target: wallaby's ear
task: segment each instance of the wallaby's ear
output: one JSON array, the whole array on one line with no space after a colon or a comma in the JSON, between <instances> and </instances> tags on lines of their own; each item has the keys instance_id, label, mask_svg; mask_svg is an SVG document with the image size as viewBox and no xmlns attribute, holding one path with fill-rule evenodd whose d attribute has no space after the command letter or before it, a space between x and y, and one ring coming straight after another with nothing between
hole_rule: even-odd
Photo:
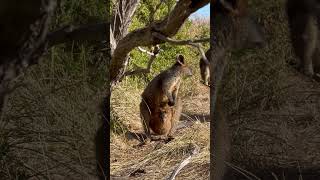
<instances>
[{"instance_id":1,"label":"wallaby's ear","mask_svg":"<svg viewBox=\"0 0 320 180\"><path fill-rule=\"evenodd\" d=\"M178 56L177 54L176 62L180 64L180 65L184 65L185 64L184 60L184 56L180 54Z\"/></svg>"},{"instance_id":2,"label":"wallaby's ear","mask_svg":"<svg viewBox=\"0 0 320 180\"><path fill-rule=\"evenodd\" d=\"M247 0L219 0L220 4L230 13L235 16L242 16L246 14L248 4Z\"/></svg>"}]
</instances>

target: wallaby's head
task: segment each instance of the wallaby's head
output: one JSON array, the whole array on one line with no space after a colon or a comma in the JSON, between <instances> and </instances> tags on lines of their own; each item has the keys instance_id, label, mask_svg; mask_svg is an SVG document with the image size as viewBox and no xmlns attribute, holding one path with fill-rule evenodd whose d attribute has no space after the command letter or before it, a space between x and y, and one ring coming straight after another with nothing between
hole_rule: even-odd
<instances>
[{"instance_id":1,"label":"wallaby's head","mask_svg":"<svg viewBox=\"0 0 320 180\"><path fill-rule=\"evenodd\" d=\"M175 62L174 66L177 66L182 75L188 77L193 75L192 70L190 67L185 64L185 59L183 55L179 54L178 56L177 54L176 60L176 64Z\"/></svg>"},{"instance_id":2,"label":"wallaby's head","mask_svg":"<svg viewBox=\"0 0 320 180\"><path fill-rule=\"evenodd\" d=\"M229 33L233 35L230 37L232 40L233 48L239 49L244 48L262 47L265 43L264 36L262 32L262 27L258 25L257 21L249 14L247 7L248 7L247 0L217 0L216 5L214 8L215 14L214 16L216 17L213 22L213 27L218 29L218 32L222 28L223 33Z\"/></svg>"},{"instance_id":3,"label":"wallaby's head","mask_svg":"<svg viewBox=\"0 0 320 180\"><path fill-rule=\"evenodd\" d=\"M252 16L248 15L247 16L241 17L238 19L235 31L235 37L234 46L237 48L246 48L263 47L265 44L264 36L262 32L262 27L258 25L257 21L256 21Z\"/></svg>"}]
</instances>

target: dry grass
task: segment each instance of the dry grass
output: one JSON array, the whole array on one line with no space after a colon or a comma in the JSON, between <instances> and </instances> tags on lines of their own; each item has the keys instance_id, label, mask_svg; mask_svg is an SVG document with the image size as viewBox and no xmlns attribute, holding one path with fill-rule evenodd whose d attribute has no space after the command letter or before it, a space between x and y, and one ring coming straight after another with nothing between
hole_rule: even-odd
<instances>
[{"instance_id":1,"label":"dry grass","mask_svg":"<svg viewBox=\"0 0 320 180\"><path fill-rule=\"evenodd\" d=\"M320 84L305 77L288 65L287 62L296 60L291 48L284 6L285 0L274 1L271 3L252 0L250 3L260 22L264 27L267 39L267 46L261 49L233 52L224 81L223 91L229 116L229 122L231 127L232 139L232 164L237 166L257 173L261 170L272 171L289 169L297 174L290 177L288 176L283 178L286 179L298 178L300 170L302 173L302 179L308 179L303 173L312 169L313 173L319 173L319 161L320 163L319 149L320 97Z\"/></svg>"},{"instance_id":2,"label":"dry grass","mask_svg":"<svg viewBox=\"0 0 320 180\"><path fill-rule=\"evenodd\" d=\"M94 179L96 163L95 160L94 137L101 118L99 107L102 98L101 93L102 88L96 85L87 82L91 72L83 58L91 58L89 51L85 50L78 56L74 54L74 61L69 62L69 65L75 67L73 63L81 63L80 71L72 70L56 61L56 58L61 58L62 62L70 57L68 55L52 52L51 56L46 58L44 62L36 66L31 67L24 75L19 77L14 84L22 85L12 93L7 102L0 124L0 179L78 179ZM87 55L82 57L82 53Z\"/></svg>"},{"instance_id":3,"label":"dry grass","mask_svg":"<svg viewBox=\"0 0 320 180\"><path fill-rule=\"evenodd\" d=\"M208 124L197 123L186 129L182 130L176 135L176 139L167 144L159 143L155 143L147 147L140 148L134 148L129 145L125 146L118 146L118 144L124 143L116 137L112 137L113 140L111 154L111 174L124 176L129 175L139 169L143 169L145 172L142 176L132 177L134 179L162 179L168 176L183 159L187 157L189 144L194 143L200 147L200 154L193 158L191 163L187 165L187 167L180 172L178 178L189 177L189 178L196 177L202 179L208 179L209 161L209 131ZM204 167L205 163L208 167Z\"/></svg>"}]
</instances>

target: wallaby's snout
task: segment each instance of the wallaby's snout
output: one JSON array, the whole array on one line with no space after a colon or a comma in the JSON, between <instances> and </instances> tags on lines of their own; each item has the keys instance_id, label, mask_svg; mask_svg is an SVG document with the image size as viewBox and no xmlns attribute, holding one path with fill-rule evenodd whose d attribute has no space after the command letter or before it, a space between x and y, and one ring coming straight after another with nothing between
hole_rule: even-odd
<instances>
[{"instance_id":1,"label":"wallaby's snout","mask_svg":"<svg viewBox=\"0 0 320 180\"><path fill-rule=\"evenodd\" d=\"M264 35L262 29L262 28L253 18L249 17L247 21L248 27L248 44L250 48L256 47L260 47L260 48L265 46L265 40Z\"/></svg>"},{"instance_id":2,"label":"wallaby's snout","mask_svg":"<svg viewBox=\"0 0 320 180\"><path fill-rule=\"evenodd\" d=\"M260 47L258 48L264 47L265 43L264 35L262 29L262 27L250 16L246 16L244 17L240 17L239 21L238 22L238 26L235 27L236 34L235 43L235 47L239 49L246 48L255 48Z\"/></svg>"},{"instance_id":3,"label":"wallaby's snout","mask_svg":"<svg viewBox=\"0 0 320 180\"><path fill-rule=\"evenodd\" d=\"M193 75L193 72L191 68L189 67L187 67L187 69L185 71L186 76L189 77Z\"/></svg>"}]
</instances>

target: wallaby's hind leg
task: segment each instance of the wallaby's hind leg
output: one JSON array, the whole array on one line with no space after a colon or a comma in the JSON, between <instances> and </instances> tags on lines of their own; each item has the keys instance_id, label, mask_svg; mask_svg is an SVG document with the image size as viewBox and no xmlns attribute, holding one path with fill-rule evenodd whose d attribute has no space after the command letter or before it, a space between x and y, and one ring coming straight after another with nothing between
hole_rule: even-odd
<instances>
[{"instance_id":1,"label":"wallaby's hind leg","mask_svg":"<svg viewBox=\"0 0 320 180\"><path fill-rule=\"evenodd\" d=\"M305 75L309 76L313 76L314 74L314 68L313 64L314 54L315 53L318 39L318 33L316 19L311 15L307 13L306 12L299 15L300 16L296 15L292 12L290 12L294 10L290 10L288 14L290 33L292 44L294 51L300 61L299 70L303 72Z\"/></svg>"},{"instance_id":2,"label":"wallaby's hind leg","mask_svg":"<svg viewBox=\"0 0 320 180\"><path fill-rule=\"evenodd\" d=\"M200 70L201 80L204 85L209 86L210 72L208 64L207 66L203 59L200 59Z\"/></svg>"},{"instance_id":3,"label":"wallaby's hind leg","mask_svg":"<svg viewBox=\"0 0 320 180\"><path fill-rule=\"evenodd\" d=\"M176 103L173 110L174 110L174 112L171 122L171 128L168 135L168 138L173 138L173 134L175 133L177 125L180 119L182 110L182 104L181 99L179 96L176 101Z\"/></svg>"},{"instance_id":4,"label":"wallaby's hind leg","mask_svg":"<svg viewBox=\"0 0 320 180\"><path fill-rule=\"evenodd\" d=\"M318 39L317 46L317 47L313 55L313 59L314 73L314 77L313 77L316 81L320 82L320 44L319 46L320 42Z\"/></svg>"},{"instance_id":5,"label":"wallaby's hind leg","mask_svg":"<svg viewBox=\"0 0 320 180\"><path fill-rule=\"evenodd\" d=\"M151 138L151 134L149 125L151 117L151 112L149 108L144 100L142 100L142 102L140 104L140 115L142 124L144 131L145 132L147 137L144 141L146 143L150 142Z\"/></svg>"},{"instance_id":6,"label":"wallaby's hind leg","mask_svg":"<svg viewBox=\"0 0 320 180\"><path fill-rule=\"evenodd\" d=\"M316 47L315 52L313 54L313 59L314 73L318 75L319 77L320 73L320 38L319 36L320 28L319 28L318 29L318 35ZM319 24L318 26L319 27Z\"/></svg>"},{"instance_id":7,"label":"wallaby's hind leg","mask_svg":"<svg viewBox=\"0 0 320 180\"><path fill-rule=\"evenodd\" d=\"M207 86L209 86L210 82L210 72L209 67L208 65L205 69L204 78L205 79L204 84Z\"/></svg>"},{"instance_id":8,"label":"wallaby's hind leg","mask_svg":"<svg viewBox=\"0 0 320 180\"><path fill-rule=\"evenodd\" d=\"M307 26L303 35L304 44L305 46L304 47L303 66L303 72L308 76L312 76L314 75L313 56L313 55L315 52L318 39L317 35L318 35L317 31L317 26L316 21L314 17L310 17L307 22Z\"/></svg>"}]
</instances>

